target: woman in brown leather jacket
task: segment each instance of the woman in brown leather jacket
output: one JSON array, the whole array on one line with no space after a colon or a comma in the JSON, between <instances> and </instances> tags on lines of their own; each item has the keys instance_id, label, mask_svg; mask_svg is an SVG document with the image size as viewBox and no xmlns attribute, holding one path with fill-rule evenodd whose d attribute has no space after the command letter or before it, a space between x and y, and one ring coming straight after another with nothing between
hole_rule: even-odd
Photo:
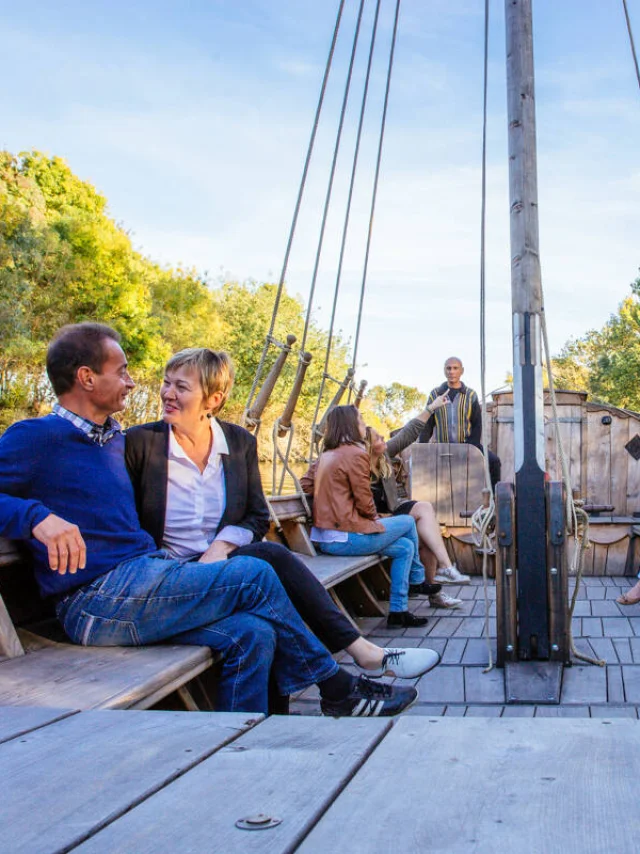
<instances>
[{"instance_id":1,"label":"woman in brown leather jacket","mask_svg":"<svg viewBox=\"0 0 640 854\"><path fill-rule=\"evenodd\" d=\"M428 620L416 617L408 611L409 585L426 595L437 593L441 586L426 584L424 568L419 559L419 548L415 522L409 514L380 519L371 494L369 458L364 445L366 426L355 406L340 406L333 409L328 415L322 455L302 480L303 489L307 492L313 491L313 527L311 537L321 551L327 554L346 556L382 553L391 558L391 586L388 625L406 627L424 625Z\"/></svg>"},{"instance_id":2,"label":"woman in brown leather jacket","mask_svg":"<svg viewBox=\"0 0 640 854\"><path fill-rule=\"evenodd\" d=\"M432 583L465 585L470 583L470 578L459 571L450 559L443 541L438 521L432 504L427 501L403 500L399 499L396 479L390 457L395 456L416 440L424 424L422 418L418 417L413 419L387 442L374 428L366 427L365 446L369 455L371 488L376 508L380 514L389 513L394 516L408 514L415 519L420 548L420 558L425 568L428 581ZM441 591L429 596L431 607L458 608L463 602Z\"/></svg>"}]
</instances>

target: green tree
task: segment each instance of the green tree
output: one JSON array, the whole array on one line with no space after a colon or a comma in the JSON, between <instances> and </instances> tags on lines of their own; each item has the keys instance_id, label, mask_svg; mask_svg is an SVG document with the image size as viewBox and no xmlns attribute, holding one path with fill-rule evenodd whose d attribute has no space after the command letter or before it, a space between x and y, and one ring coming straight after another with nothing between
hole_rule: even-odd
<instances>
[{"instance_id":1,"label":"green tree","mask_svg":"<svg viewBox=\"0 0 640 854\"><path fill-rule=\"evenodd\" d=\"M387 435L393 430L402 426L423 408L426 402L426 394L417 388L395 382L387 386L377 385L372 387L367 394L361 407L365 420L382 433Z\"/></svg>"},{"instance_id":2,"label":"green tree","mask_svg":"<svg viewBox=\"0 0 640 854\"><path fill-rule=\"evenodd\" d=\"M554 370L557 385L567 388L576 388L587 391L592 398L622 408L640 410L640 387L637 382L640 371L640 277L631 286L632 294L622 301L616 314L612 314L601 330L591 330L582 337L568 342L554 361Z\"/></svg>"},{"instance_id":3,"label":"green tree","mask_svg":"<svg viewBox=\"0 0 640 854\"><path fill-rule=\"evenodd\" d=\"M268 329L277 289L272 283L209 282L192 270L163 268L134 250L128 233L109 217L106 199L92 185L75 176L64 160L35 152L16 155L0 151L0 333L4 342L0 359L0 429L19 417L41 414L53 401L42 367L47 343L62 324L90 320L108 323L120 331L137 385L123 419L125 424L152 419L158 416L158 389L164 363L170 354L187 346L206 346L231 352L237 367L236 386L225 415L237 421L243 412ZM314 354L295 417L297 425L295 453L305 455L322 379L328 334L311 322L306 347ZM265 457L270 455L271 425L282 412L297 366L297 353L292 353L263 418L260 446ZM290 332L301 339L305 317L303 301L284 290L273 336L282 342ZM328 369L330 376L342 379L350 362L348 343L338 334L334 335ZM320 407L320 415L335 392L331 381L327 381ZM265 375L279 351L272 346L265 364Z\"/></svg>"},{"instance_id":4,"label":"green tree","mask_svg":"<svg viewBox=\"0 0 640 854\"><path fill-rule=\"evenodd\" d=\"M227 406L227 416L237 420L242 415L261 356L265 338L270 322L277 289L276 284L249 282L226 282L212 294L219 314L225 318L226 328L219 346L232 354L236 364L236 378L233 395ZM328 334L311 321L305 347L313 356L294 418L298 426L294 451L298 457L304 457L310 438L310 429L321 385ZM263 416L261 452L266 456L270 453L268 440L274 420L282 414L297 368L298 351L294 349L287 362ZM285 288L281 297L274 333L275 341L283 342L288 334L293 334L301 342L305 317L305 307L301 299L290 295ZM349 365L349 347L339 334L334 334L328 372L332 377L343 378ZM327 381L320 407L320 416L334 394L335 386ZM276 347L271 347L265 364L262 381L280 352Z\"/></svg>"}]
</instances>

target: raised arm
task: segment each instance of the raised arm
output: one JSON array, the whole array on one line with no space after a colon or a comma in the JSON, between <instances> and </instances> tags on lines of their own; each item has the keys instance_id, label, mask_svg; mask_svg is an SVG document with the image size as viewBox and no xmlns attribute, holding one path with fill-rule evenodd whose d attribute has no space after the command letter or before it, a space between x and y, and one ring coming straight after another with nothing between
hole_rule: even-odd
<instances>
[{"instance_id":1,"label":"raised arm","mask_svg":"<svg viewBox=\"0 0 640 854\"><path fill-rule=\"evenodd\" d=\"M434 422L433 413L438 409L447 404L449 400L447 391L438 396L435 389L429 396L425 409L415 418L409 422L394 436L387 443L386 451L390 458L398 454L420 437L420 442L427 442L432 435Z\"/></svg>"}]
</instances>

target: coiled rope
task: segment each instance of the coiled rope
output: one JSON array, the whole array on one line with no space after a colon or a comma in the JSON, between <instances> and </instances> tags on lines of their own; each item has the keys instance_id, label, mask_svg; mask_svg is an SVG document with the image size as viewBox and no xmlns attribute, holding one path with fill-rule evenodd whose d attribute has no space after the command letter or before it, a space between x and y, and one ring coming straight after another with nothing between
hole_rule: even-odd
<instances>
[{"instance_id":1,"label":"coiled rope","mask_svg":"<svg viewBox=\"0 0 640 854\"><path fill-rule=\"evenodd\" d=\"M558 457L561 463L562 479L565 490L565 522L568 533L573 537L574 546L568 574L575 577L575 585L569 609L569 635L571 652L577 659L603 667L607 664L604 660L590 657L578 651L575 645L572 627L572 618L582 578L584 553L589 547L589 516L574 500L568 465L560 432L556 398L544 306L544 301L541 313L541 326L553 418L552 420Z\"/></svg>"}]
</instances>

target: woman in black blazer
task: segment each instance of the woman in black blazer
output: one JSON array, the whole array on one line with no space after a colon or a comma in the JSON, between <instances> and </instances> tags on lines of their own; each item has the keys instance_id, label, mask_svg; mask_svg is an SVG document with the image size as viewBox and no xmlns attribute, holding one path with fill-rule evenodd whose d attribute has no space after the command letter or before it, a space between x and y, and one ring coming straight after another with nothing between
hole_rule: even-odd
<instances>
[{"instance_id":1,"label":"woman in black blazer","mask_svg":"<svg viewBox=\"0 0 640 854\"><path fill-rule=\"evenodd\" d=\"M233 366L227 354L194 347L177 354L168 362L161 390L164 420L132 428L126 431L126 462L134 488L141 525L152 535L158 547L166 548L178 556L212 562L236 555L251 555L270 562L301 617L332 653L345 649L368 675L386 673L411 679L431 668L435 653L429 650L385 650L365 640L337 608L326 591L304 564L282 545L261 541L269 526L270 517L260 481L256 440L246 429L215 418L225 404L233 383Z\"/></svg>"}]
</instances>

